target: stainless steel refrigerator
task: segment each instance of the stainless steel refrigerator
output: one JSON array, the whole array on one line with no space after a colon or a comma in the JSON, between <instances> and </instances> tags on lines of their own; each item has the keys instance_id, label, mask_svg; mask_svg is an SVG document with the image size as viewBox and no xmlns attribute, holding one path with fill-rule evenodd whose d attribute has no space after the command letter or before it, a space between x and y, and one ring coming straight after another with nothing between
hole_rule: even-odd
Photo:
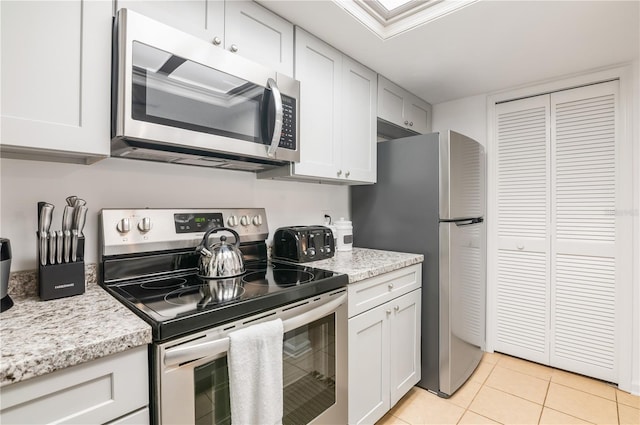
<instances>
[{"instance_id":1,"label":"stainless steel refrigerator","mask_svg":"<svg viewBox=\"0 0 640 425\"><path fill-rule=\"evenodd\" d=\"M353 224L354 246L423 254L425 258L422 268L422 377L418 385L443 397L451 396L469 377L480 362L485 339L486 282L485 209L485 156L483 147L475 140L453 131L401 138L378 143L377 183L373 185L352 187L350 193L350 205Z\"/></svg>"}]
</instances>

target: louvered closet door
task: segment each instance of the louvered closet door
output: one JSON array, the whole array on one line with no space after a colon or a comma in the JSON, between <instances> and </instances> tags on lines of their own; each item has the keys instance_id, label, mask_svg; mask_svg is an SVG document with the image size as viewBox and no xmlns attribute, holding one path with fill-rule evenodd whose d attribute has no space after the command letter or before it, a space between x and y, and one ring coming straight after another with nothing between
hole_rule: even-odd
<instances>
[{"instance_id":1,"label":"louvered closet door","mask_svg":"<svg viewBox=\"0 0 640 425\"><path fill-rule=\"evenodd\" d=\"M614 81L551 94L552 192L552 215L554 219L551 228L552 243L551 286L551 365L617 383L616 356L616 216L616 102L618 82Z\"/></svg>"},{"instance_id":2,"label":"louvered closet door","mask_svg":"<svg viewBox=\"0 0 640 425\"><path fill-rule=\"evenodd\" d=\"M498 248L495 259L496 272L495 350L547 364L549 357L549 344L548 331L550 318L549 269L548 211L549 199L548 175L549 161L549 96L540 96L496 105L497 133L497 216Z\"/></svg>"}]
</instances>

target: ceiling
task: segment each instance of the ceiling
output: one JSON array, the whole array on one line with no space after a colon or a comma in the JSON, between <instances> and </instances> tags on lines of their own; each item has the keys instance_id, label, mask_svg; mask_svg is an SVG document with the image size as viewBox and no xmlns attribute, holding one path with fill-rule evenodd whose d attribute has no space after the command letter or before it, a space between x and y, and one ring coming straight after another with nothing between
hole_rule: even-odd
<instances>
[{"instance_id":1,"label":"ceiling","mask_svg":"<svg viewBox=\"0 0 640 425\"><path fill-rule=\"evenodd\" d=\"M435 104L465 97L506 89L634 60L640 58L640 0L614 1L512 1L481 0L456 11L386 40L382 40L332 0L258 0L261 4L429 102Z\"/></svg>"}]
</instances>

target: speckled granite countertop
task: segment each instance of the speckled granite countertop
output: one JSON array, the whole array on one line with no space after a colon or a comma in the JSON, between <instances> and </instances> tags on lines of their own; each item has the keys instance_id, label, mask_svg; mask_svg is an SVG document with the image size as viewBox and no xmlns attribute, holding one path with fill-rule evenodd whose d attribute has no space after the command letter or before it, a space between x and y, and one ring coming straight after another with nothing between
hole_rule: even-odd
<instances>
[{"instance_id":1,"label":"speckled granite countertop","mask_svg":"<svg viewBox=\"0 0 640 425\"><path fill-rule=\"evenodd\" d=\"M320 268L349 275L349 283L353 283L382 274L423 262L425 257L420 254L393 252L361 248L353 248L352 251L340 252L336 252L333 258L307 263L304 264L313 267Z\"/></svg>"},{"instance_id":2,"label":"speckled granite countertop","mask_svg":"<svg viewBox=\"0 0 640 425\"><path fill-rule=\"evenodd\" d=\"M151 327L95 283L95 270L87 269L87 290L83 295L42 302L35 293L34 273L22 273L22 281L10 283L9 293L15 302L15 306L0 315L0 387L96 359L152 342ZM333 258L305 264L310 266L347 274L352 283L422 262L424 257L418 254L392 252L360 248L355 248L349 252L337 252Z\"/></svg>"},{"instance_id":3,"label":"speckled granite countertop","mask_svg":"<svg viewBox=\"0 0 640 425\"><path fill-rule=\"evenodd\" d=\"M150 343L152 339L150 326L96 284L88 282L85 294L42 302L35 293L15 295L9 292L14 302L14 307L0 314L0 387L120 352L138 346Z\"/></svg>"}]
</instances>

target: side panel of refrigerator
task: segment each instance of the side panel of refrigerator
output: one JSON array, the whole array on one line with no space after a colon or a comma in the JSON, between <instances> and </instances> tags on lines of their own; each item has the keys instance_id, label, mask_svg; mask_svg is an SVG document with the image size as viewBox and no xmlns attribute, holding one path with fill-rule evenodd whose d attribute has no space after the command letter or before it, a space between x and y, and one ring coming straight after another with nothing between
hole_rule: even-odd
<instances>
[{"instance_id":1,"label":"side panel of refrigerator","mask_svg":"<svg viewBox=\"0 0 640 425\"><path fill-rule=\"evenodd\" d=\"M485 159L484 148L477 141L450 130L441 140L440 158L441 170L440 218L477 217L483 217L485 213Z\"/></svg>"},{"instance_id":2,"label":"side panel of refrigerator","mask_svg":"<svg viewBox=\"0 0 640 425\"><path fill-rule=\"evenodd\" d=\"M458 226L454 223L440 223L440 391L450 396L463 384L473 372L481 360L485 336L485 300L484 223Z\"/></svg>"}]
</instances>

